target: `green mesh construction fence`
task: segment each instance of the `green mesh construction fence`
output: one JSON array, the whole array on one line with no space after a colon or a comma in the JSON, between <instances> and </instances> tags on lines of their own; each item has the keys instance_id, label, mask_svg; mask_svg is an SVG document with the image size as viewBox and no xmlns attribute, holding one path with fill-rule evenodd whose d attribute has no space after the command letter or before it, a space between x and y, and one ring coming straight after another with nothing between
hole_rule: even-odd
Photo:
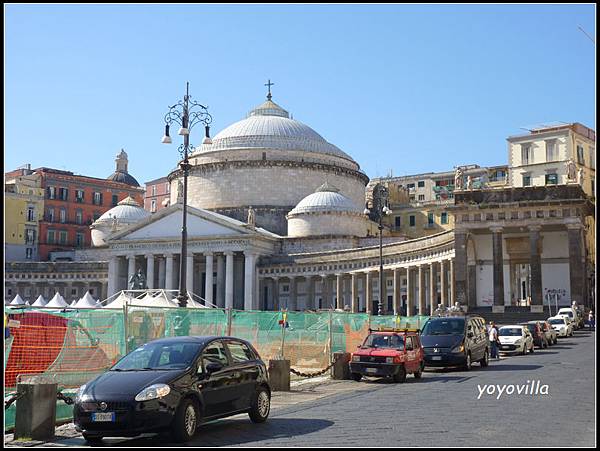
<instances>
[{"instance_id":1,"label":"green mesh construction fence","mask_svg":"<svg viewBox=\"0 0 600 451\"><path fill-rule=\"evenodd\" d=\"M145 343L158 338L190 335L203 336L235 336L251 342L265 361L282 356L291 361L292 368L306 372L322 370L328 366L335 351L353 352L368 334L370 328L422 328L428 316L403 317L389 316L372 316L365 314L334 311L304 312L285 312L285 320L283 312L125 306L123 310L97 309L79 310L21 309L7 309L10 337L5 340L5 393L13 391L18 380L29 375L42 374L54 380L61 389L75 389L103 372L128 352Z\"/></svg>"}]
</instances>

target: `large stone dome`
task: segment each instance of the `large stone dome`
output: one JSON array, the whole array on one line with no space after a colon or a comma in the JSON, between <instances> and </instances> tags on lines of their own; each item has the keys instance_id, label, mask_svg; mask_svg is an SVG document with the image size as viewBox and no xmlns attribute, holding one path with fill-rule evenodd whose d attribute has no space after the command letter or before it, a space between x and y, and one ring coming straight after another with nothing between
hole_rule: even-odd
<instances>
[{"instance_id":1,"label":"large stone dome","mask_svg":"<svg viewBox=\"0 0 600 451\"><path fill-rule=\"evenodd\" d=\"M298 150L333 155L353 161L351 157L332 144L328 142L320 135L310 127L296 120L290 118L288 112L271 100L268 100L250 112L248 117L227 127L216 135L212 140L212 144L204 144L196 151L203 152L210 152L222 150L255 148L288 150Z\"/></svg>"},{"instance_id":2,"label":"large stone dome","mask_svg":"<svg viewBox=\"0 0 600 451\"><path fill-rule=\"evenodd\" d=\"M286 235L288 224L285 216L301 201L326 180L337 187L355 205L363 205L368 177L351 157L325 139L310 127L292 118L286 110L271 100L270 94L267 100L251 111L246 118L223 129L212 138L212 143L197 147L190 157L191 166L188 179L188 204L197 208L210 210L246 222L249 206L255 211L256 225L281 235ZM171 184L170 199L171 206L176 203L183 185L181 169L176 169L168 176Z\"/></svg>"}]
</instances>

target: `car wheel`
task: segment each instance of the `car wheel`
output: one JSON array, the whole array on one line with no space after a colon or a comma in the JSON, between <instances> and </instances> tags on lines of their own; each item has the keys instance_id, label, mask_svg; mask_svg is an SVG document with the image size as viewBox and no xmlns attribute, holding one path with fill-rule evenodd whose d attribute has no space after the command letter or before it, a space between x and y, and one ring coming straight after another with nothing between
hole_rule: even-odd
<instances>
[{"instance_id":1,"label":"car wheel","mask_svg":"<svg viewBox=\"0 0 600 451\"><path fill-rule=\"evenodd\" d=\"M406 371L403 365L400 365L398 370L397 373L393 375L393 381L397 383L401 383L405 381L406 379Z\"/></svg>"},{"instance_id":2,"label":"car wheel","mask_svg":"<svg viewBox=\"0 0 600 451\"><path fill-rule=\"evenodd\" d=\"M83 435L84 440L92 444L96 444L101 442L103 438L103 436L99 435L93 435L85 433L81 434Z\"/></svg>"},{"instance_id":3,"label":"car wheel","mask_svg":"<svg viewBox=\"0 0 600 451\"><path fill-rule=\"evenodd\" d=\"M487 348L486 347L483 358L479 361L481 367L487 367L489 363L489 352Z\"/></svg>"},{"instance_id":4,"label":"car wheel","mask_svg":"<svg viewBox=\"0 0 600 451\"><path fill-rule=\"evenodd\" d=\"M351 377L354 381L358 382L362 379L362 375L358 373L353 373L352 372Z\"/></svg>"},{"instance_id":5,"label":"car wheel","mask_svg":"<svg viewBox=\"0 0 600 451\"><path fill-rule=\"evenodd\" d=\"M199 422L199 411L197 403L190 398L183 399L178 408L175 415L172 431L173 437L177 442L187 442L194 436Z\"/></svg>"},{"instance_id":6,"label":"car wheel","mask_svg":"<svg viewBox=\"0 0 600 451\"><path fill-rule=\"evenodd\" d=\"M261 423L267 420L268 416L270 412L270 396L268 390L263 387L259 387L253 398L251 408L249 412L249 416L252 422L257 423Z\"/></svg>"},{"instance_id":7,"label":"car wheel","mask_svg":"<svg viewBox=\"0 0 600 451\"><path fill-rule=\"evenodd\" d=\"M421 362L420 366L418 371L414 373L414 377L417 379L420 379L424 370L424 362Z\"/></svg>"}]
</instances>

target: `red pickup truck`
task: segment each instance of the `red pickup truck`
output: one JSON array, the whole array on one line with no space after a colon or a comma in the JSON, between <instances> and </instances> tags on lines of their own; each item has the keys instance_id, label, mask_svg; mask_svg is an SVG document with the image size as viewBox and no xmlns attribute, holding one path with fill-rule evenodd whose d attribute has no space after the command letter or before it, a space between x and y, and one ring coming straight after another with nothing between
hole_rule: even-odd
<instances>
[{"instance_id":1,"label":"red pickup truck","mask_svg":"<svg viewBox=\"0 0 600 451\"><path fill-rule=\"evenodd\" d=\"M363 376L390 377L396 382L404 382L407 374L414 374L415 378L421 378L424 368L424 351L420 342L418 331L405 329L370 330L370 332L364 341L352 355L350 366L352 378L356 381L360 381Z\"/></svg>"}]
</instances>

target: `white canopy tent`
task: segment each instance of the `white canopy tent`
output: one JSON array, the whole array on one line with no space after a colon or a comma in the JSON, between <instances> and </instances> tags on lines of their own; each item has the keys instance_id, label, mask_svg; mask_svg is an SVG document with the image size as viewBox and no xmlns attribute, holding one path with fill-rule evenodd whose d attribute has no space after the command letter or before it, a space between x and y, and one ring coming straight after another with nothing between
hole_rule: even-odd
<instances>
[{"instance_id":1,"label":"white canopy tent","mask_svg":"<svg viewBox=\"0 0 600 451\"><path fill-rule=\"evenodd\" d=\"M121 291L117 297L108 303L103 305L103 308L112 309L123 309L124 305L130 303L135 299L129 295L122 291Z\"/></svg>"},{"instance_id":2,"label":"white canopy tent","mask_svg":"<svg viewBox=\"0 0 600 451\"><path fill-rule=\"evenodd\" d=\"M72 306L79 309L84 308L98 308L102 307L98 303L91 295L87 290L85 294L85 295L75 303Z\"/></svg>"},{"instance_id":3,"label":"white canopy tent","mask_svg":"<svg viewBox=\"0 0 600 451\"><path fill-rule=\"evenodd\" d=\"M47 308L62 308L67 307L69 306L62 296L61 296L59 292L56 292L56 293L52 299L44 306Z\"/></svg>"},{"instance_id":4,"label":"white canopy tent","mask_svg":"<svg viewBox=\"0 0 600 451\"><path fill-rule=\"evenodd\" d=\"M32 305L34 307L43 307L47 305L48 301L46 301L44 297L40 294L36 300Z\"/></svg>"},{"instance_id":5,"label":"white canopy tent","mask_svg":"<svg viewBox=\"0 0 600 451\"><path fill-rule=\"evenodd\" d=\"M10 303L9 305L15 306L20 305L26 305L25 301L23 300L19 294L16 294L16 295Z\"/></svg>"}]
</instances>

